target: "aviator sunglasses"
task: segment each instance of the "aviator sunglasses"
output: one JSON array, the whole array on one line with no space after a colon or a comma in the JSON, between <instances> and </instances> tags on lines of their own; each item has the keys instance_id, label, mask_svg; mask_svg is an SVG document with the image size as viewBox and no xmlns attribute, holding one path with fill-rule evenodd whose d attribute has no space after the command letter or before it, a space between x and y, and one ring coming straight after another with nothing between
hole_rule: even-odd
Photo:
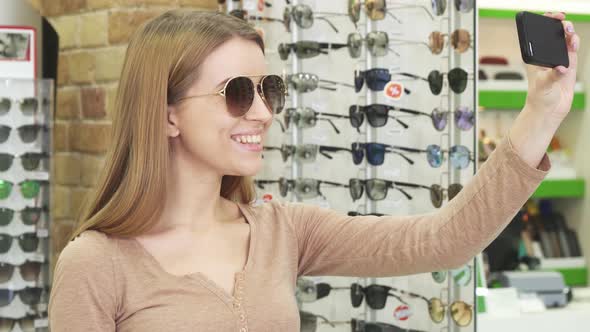
<instances>
[{"instance_id":1,"label":"aviator sunglasses","mask_svg":"<svg viewBox=\"0 0 590 332\"><path fill-rule=\"evenodd\" d=\"M230 78L225 84L223 88L215 93L211 93L184 97L179 99L178 102L193 98L216 95L219 95L225 98L228 111L232 116L237 117L245 115L251 107L254 99L255 93L258 93L272 114L277 114L281 112L285 103L286 87L282 78L277 75L253 75L251 76L238 76ZM260 77L260 81L256 83L250 78L257 78Z\"/></svg>"}]
</instances>

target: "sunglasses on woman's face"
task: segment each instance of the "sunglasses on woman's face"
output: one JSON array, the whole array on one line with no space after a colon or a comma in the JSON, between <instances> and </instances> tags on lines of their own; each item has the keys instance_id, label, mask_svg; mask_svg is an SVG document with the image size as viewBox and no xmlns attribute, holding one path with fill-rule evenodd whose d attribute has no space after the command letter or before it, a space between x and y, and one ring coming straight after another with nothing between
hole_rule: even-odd
<instances>
[{"instance_id":1,"label":"sunglasses on woman's face","mask_svg":"<svg viewBox=\"0 0 590 332\"><path fill-rule=\"evenodd\" d=\"M358 58L361 56L363 44L366 42L367 48L371 55L378 57L385 56L390 51L398 55L399 57L399 54L389 47L389 37L387 33L382 31L374 31L368 33L364 39L361 34L357 32L351 33L348 36L347 41L348 49L349 53L352 58Z\"/></svg>"},{"instance_id":2,"label":"sunglasses on woman's face","mask_svg":"<svg viewBox=\"0 0 590 332\"><path fill-rule=\"evenodd\" d=\"M290 127L291 123L295 124L297 127L302 129L314 127L316 126L318 121L326 121L330 124L337 134L340 134L340 130L336 126L330 118L334 118L341 119L348 118L348 116L332 113L318 112L308 107L302 108L288 108L285 113L284 118L285 123L284 128L287 129Z\"/></svg>"},{"instance_id":3,"label":"sunglasses on woman's face","mask_svg":"<svg viewBox=\"0 0 590 332\"><path fill-rule=\"evenodd\" d=\"M10 249L12 245L13 239L18 239L18 242L22 250L23 251L28 253L37 251L39 242L39 238L37 237L36 233L25 233L16 237L6 234L0 233L0 254L7 253Z\"/></svg>"},{"instance_id":4,"label":"sunglasses on woman's face","mask_svg":"<svg viewBox=\"0 0 590 332\"><path fill-rule=\"evenodd\" d=\"M306 59L315 57L321 54L329 54L325 49L334 49L336 50L348 46L348 44L330 43L322 43L314 41L298 41L295 43L283 43L279 44L278 48L278 52L281 60L287 60L290 53L294 51L298 58L302 59Z\"/></svg>"},{"instance_id":5,"label":"sunglasses on woman's face","mask_svg":"<svg viewBox=\"0 0 590 332\"><path fill-rule=\"evenodd\" d=\"M28 261L23 264L18 266L22 280L31 282L38 280L41 271L42 263L38 262L32 262ZM0 283L4 283L10 281L14 275L15 265L10 264L6 263L0 263ZM0 327L0 331L4 331L1 329Z\"/></svg>"},{"instance_id":6,"label":"sunglasses on woman's face","mask_svg":"<svg viewBox=\"0 0 590 332\"><path fill-rule=\"evenodd\" d=\"M351 152L351 149L337 147L320 145L312 144L304 144L295 146L283 144L281 147L264 147L263 150L270 151L280 151L283 161L286 162L288 158L292 156L299 162L306 163L310 163L315 162L317 157L318 153L329 159L334 159L328 152L335 152L346 151Z\"/></svg>"},{"instance_id":7,"label":"sunglasses on woman's face","mask_svg":"<svg viewBox=\"0 0 590 332\"><path fill-rule=\"evenodd\" d=\"M428 82L431 91L434 95L438 95L441 93L443 86L443 82L444 76L447 76L451 90L456 93L459 94L465 91L469 77L468 73L461 68L455 68L446 73L442 73L438 70L434 70L429 73L428 78L423 77L409 73L394 73L397 75L409 77L415 79L419 79Z\"/></svg>"},{"instance_id":8,"label":"sunglasses on woman's face","mask_svg":"<svg viewBox=\"0 0 590 332\"><path fill-rule=\"evenodd\" d=\"M459 29L454 31L451 35L450 40L450 44L457 53L464 53L471 48L472 42L471 36L470 32L464 29ZM445 43L445 39L448 35L438 31L433 31L429 36L429 48L433 54L439 54L443 51Z\"/></svg>"},{"instance_id":9,"label":"sunglasses on woman's face","mask_svg":"<svg viewBox=\"0 0 590 332\"><path fill-rule=\"evenodd\" d=\"M48 158L48 154L44 153L30 153L32 152L17 156L6 153L0 153L0 172L4 172L8 170L12 167L14 159L16 158L20 159L23 169L27 171L33 171L38 170L42 160Z\"/></svg>"},{"instance_id":10,"label":"sunglasses on woman's face","mask_svg":"<svg viewBox=\"0 0 590 332\"><path fill-rule=\"evenodd\" d=\"M405 112L405 109L395 107L390 105L380 104L372 104L367 106L353 105L349 106L349 115L351 126L358 129L363 123L366 114L369 123L372 127L377 128L385 126L387 123L389 118L393 119L405 129L409 128L408 124L389 114L390 111L396 111Z\"/></svg>"},{"instance_id":11,"label":"sunglasses on woman's face","mask_svg":"<svg viewBox=\"0 0 590 332\"><path fill-rule=\"evenodd\" d=\"M309 73L295 73L287 76L287 81L297 92L302 93L311 92L318 88L323 89L334 91L337 89L333 86L339 85L340 86L353 87L352 85L323 79L319 79L317 75ZM321 82L324 85L320 85Z\"/></svg>"},{"instance_id":12,"label":"sunglasses on woman's face","mask_svg":"<svg viewBox=\"0 0 590 332\"><path fill-rule=\"evenodd\" d=\"M389 69L383 68L375 68L365 71L359 71L355 70L354 83L355 91L360 92L363 87L365 80L368 88L373 91L381 91L385 88L386 84L391 81L392 76ZM407 94L411 93L410 89L404 88L404 92Z\"/></svg>"},{"instance_id":13,"label":"sunglasses on woman's face","mask_svg":"<svg viewBox=\"0 0 590 332\"><path fill-rule=\"evenodd\" d=\"M262 76L238 76L230 78L225 84L223 88L217 92L202 95L188 96L179 99L178 102L193 98L197 98L206 96L219 95L225 98L228 112L235 117L240 117L246 114L251 107L256 93L262 98L268 109L272 114L277 114L281 112L284 106L286 93L286 87L282 78L277 75L264 75ZM251 77L260 78L258 84L252 81Z\"/></svg>"},{"instance_id":14,"label":"sunglasses on woman's face","mask_svg":"<svg viewBox=\"0 0 590 332\"><path fill-rule=\"evenodd\" d=\"M43 290L43 288L37 287L27 287L21 290L0 289L0 308L9 305L14 299L18 295L23 303L27 305L35 305L39 304Z\"/></svg>"},{"instance_id":15,"label":"sunglasses on woman's face","mask_svg":"<svg viewBox=\"0 0 590 332\"><path fill-rule=\"evenodd\" d=\"M388 297L393 297L403 304L408 304L398 296L390 291L395 290L395 288L387 286L381 285L371 285L364 287L357 283L353 283L350 288L351 293L350 294L352 306L357 309L361 305L364 298L366 298L367 305L372 309L379 310L384 308Z\"/></svg>"},{"instance_id":16,"label":"sunglasses on woman's face","mask_svg":"<svg viewBox=\"0 0 590 332\"><path fill-rule=\"evenodd\" d=\"M38 140L38 135L40 130L47 130L46 126L34 124L35 125L24 125L17 128L18 134L20 138L23 143L32 143ZM12 129L10 126L0 125L0 143L5 143L8 139L11 133Z\"/></svg>"},{"instance_id":17,"label":"sunglasses on woman's face","mask_svg":"<svg viewBox=\"0 0 590 332\"><path fill-rule=\"evenodd\" d=\"M325 297L329 296L332 290L349 290L351 287L334 287L329 284L325 283L317 283L312 280L302 278L298 278L296 284L297 288L296 292L296 296L299 301L308 303L316 301Z\"/></svg>"},{"instance_id":18,"label":"sunglasses on woman's face","mask_svg":"<svg viewBox=\"0 0 590 332\"><path fill-rule=\"evenodd\" d=\"M427 160L431 167L436 168L440 167L444 160L444 154L448 152L451 166L456 169L464 169L468 167L470 163L473 159L470 152L468 148L462 145L458 145L452 146L449 151L444 151L439 145L433 144L427 147L425 151L427 155Z\"/></svg>"},{"instance_id":19,"label":"sunglasses on woman's face","mask_svg":"<svg viewBox=\"0 0 590 332\"><path fill-rule=\"evenodd\" d=\"M319 196L325 198L319 187L324 184L336 187L342 187L347 188L347 185L333 182L306 178L301 178L293 180L282 177L277 180L254 180L255 184L261 189L264 189L264 184L269 184L278 183L279 187L279 191L282 197L286 197L289 191L293 191L296 196L300 199L311 199Z\"/></svg>"},{"instance_id":20,"label":"sunglasses on woman's face","mask_svg":"<svg viewBox=\"0 0 590 332\"><path fill-rule=\"evenodd\" d=\"M40 191L42 185L48 182L44 180L26 180L18 183L22 196L26 199L31 199L35 198L39 195ZM0 199L7 199L11 195L14 183L9 181L4 180L0 180Z\"/></svg>"},{"instance_id":21,"label":"sunglasses on woman's face","mask_svg":"<svg viewBox=\"0 0 590 332\"><path fill-rule=\"evenodd\" d=\"M32 98L14 99L4 98L0 98L0 115L4 115L8 113L11 109L14 104L18 105L21 112L25 115L32 115L36 113L38 109L39 103L38 98ZM47 100L43 100L44 104L48 102Z\"/></svg>"},{"instance_id":22,"label":"sunglasses on woman's face","mask_svg":"<svg viewBox=\"0 0 590 332\"><path fill-rule=\"evenodd\" d=\"M421 150L402 147L379 143L360 143L356 142L351 144L352 155L354 164L359 166L366 154L368 163L373 166L381 166L384 162L384 157L386 153L393 153L400 156L410 164L414 164L414 161L409 158L398 150L417 153Z\"/></svg>"},{"instance_id":23,"label":"sunglasses on woman's face","mask_svg":"<svg viewBox=\"0 0 590 332\"><path fill-rule=\"evenodd\" d=\"M28 225L35 225L40 220L42 212L48 212L47 208L37 207L26 207L26 208L18 212L18 213L23 224ZM10 224L14 218L15 210L8 208L0 208L0 226L6 226Z\"/></svg>"},{"instance_id":24,"label":"sunglasses on woman's face","mask_svg":"<svg viewBox=\"0 0 590 332\"><path fill-rule=\"evenodd\" d=\"M336 16L340 16L347 15L341 13L319 12L314 12L310 6L303 4L298 4L293 7L289 6L286 6L283 15L283 22L287 31L287 32L291 32L291 21L294 21L298 27L303 29L307 29L312 27L314 23L314 18L325 21L335 32L339 32L332 22L327 19L327 17Z\"/></svg>"},{"instance_id":25,"label":"sunglasses on woman's face","mask_svg":"<svg viewBox=\"0 0 590 332\"><path fill-rule=\"evenodd\" d=\"M0 318L0 331L12 331L17 323L19 326L21 331L26 332L33 332L37 331L37 327L35 327L35 323L36 317L31 315L26 317L16 319L10 318Z\"/></svg>"}]
</instances>

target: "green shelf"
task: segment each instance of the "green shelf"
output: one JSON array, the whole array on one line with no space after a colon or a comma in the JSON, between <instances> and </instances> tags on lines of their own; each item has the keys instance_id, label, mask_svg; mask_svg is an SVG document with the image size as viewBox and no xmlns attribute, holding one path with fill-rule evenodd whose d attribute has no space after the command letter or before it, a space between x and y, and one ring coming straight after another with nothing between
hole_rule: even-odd
<instances>
[{"instance_id":1,"label":"green shelf","mask_svg":"<svg viewBox=\"0 0 590 332\"><path fill-rule=\"evenodd\" d=\"M574 268L564 268L546 269L543 270L547 271L555 271L561 273L564 279L565 284L570 287L579 286L587 286L588 271L586 267L578 267Z\"/></svg>"},{"instance_id":2,"label":"green shelf","mask_svg":"<svg viewBox=\"0 0 590 332\"><path fill-rule=\"evenodd\" d=\"M479 103L481 107L493 110L521 110L525 104L527 92L525 91L513 91L491 90L479 90ZM572 111L582 111L585 109L586 99L585 93L581 92L575 92L572 104Z\"/></svg>"},{"instance_id":3,"label":"green shelf","mask_svg":"<svg viewBox=\"0 0 590 332\"><path fill-rule=\"evenodd\" d=\"M584 197L585 193L585 181L582 179L573 179L571 180L549 180L543 181L535 192L532 197L535 198L580 198Z\"/></svg>"},{"instance_id":4,"label":"green shelf","mask_svg":"<svg viewBox=\"0 0 590 332\"><path fill-rule=\"evenodd\" d=\"M483 8L479 8L479 18L491 18L506 19L510 19L514 20L516 15L520 10L501 9ZM566 19L573 22L579 22L590 23L590 14L566 14ZM543 14L543 12L537 11L530 11L539 14Z\"/></svg>"}]
</instances>

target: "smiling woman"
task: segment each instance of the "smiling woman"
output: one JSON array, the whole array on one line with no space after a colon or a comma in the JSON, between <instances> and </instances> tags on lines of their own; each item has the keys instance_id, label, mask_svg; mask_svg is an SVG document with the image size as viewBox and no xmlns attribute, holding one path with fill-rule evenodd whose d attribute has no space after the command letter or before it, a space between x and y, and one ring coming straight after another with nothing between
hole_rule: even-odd
<instances>
[{"instance_id":1,"label":"smiling woman","mask_svg":"<svg viewBox=\"0 0 590 332\"><path fill-rule=\"evenodd\" d=\"M572 29L566 29L571 68L529 71L531 82L527 106L520 114L508 139L498 146L473 179L451 201L435 213L416 216L352 216L306 204L274 202L254 206L255 192L250 178L262 168L262 146L274 115L284 108L285 84L280 77L267 72L261 36L243 20L227 14L173 10L153 19L138 30L129 43L117 97L113 141L95 193L91 198L71 239L57 260L49 307L50 328L53 332L72 331L159 331L193 332L299 331L300 319L294 295L297 277L307 275L378 277L405 275L459 267L488 245L502 230L539 185L550 166L544 150L571 105L579 40ZM321 194L319 185L352 186L312 179L308 181L281 180L284 191L294 191L306 197ZM363 188L373 197L385 196L391 184L374 181ZM472 308L465 305L457 322L471 324ZM461 167L473 157L453 150L451 154ZM421 187L440 195L442 188ZM438 314L455 310L442 305ZM416 187L415 183L396 183L401 186Z\"/></svg>"}]
</instances>

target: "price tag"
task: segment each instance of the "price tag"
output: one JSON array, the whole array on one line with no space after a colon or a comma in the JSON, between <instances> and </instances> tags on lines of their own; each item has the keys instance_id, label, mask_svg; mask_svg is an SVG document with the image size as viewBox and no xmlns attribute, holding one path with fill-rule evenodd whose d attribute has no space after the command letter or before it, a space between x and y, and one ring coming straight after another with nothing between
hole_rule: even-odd
<instances>
[{"instance_id":1,"label":"price tag","mask_svg":"<svg viewBox=\"0 0 590 332\"><path fill-rule=\"evenodd\" d=\"M46 318L38 318L34 320L34 327L37 328L41 328L48 327L48 319Z\"/></svg>"},{"instance_id":2,"label":"price tag","mask_svg":"<svg viewBox=\"0 0 590 332\"><path fill-rule=\"evenodd\" d=\"M386 177L391 178L395 178L400 176L400 172L401 172L399 168L395 168L393 169L389 169L385 170L384 175Z\"/></svg>"},{"instance_id":3,"label":"price tag","mask_svg":"<svg viewBox=\"0 0 590 332\"><path fill-rule=\"evenodd\" d=\"M385 97L390 100L395 101L399 101L404 95L404 87L402 83L393 81L389 81L384 88L383 92Z\"/></svg>"},{"instance_id":4,"label":"price tag","mask_svg":"<svg viewBox=\"0 0 590 332\"><path fill-rule=\"evenodd\" d=\"M37 232L37 237L43 238L47 238L49 235L49 230L45 228L38 228L36 234Z\"/></svg>"}]
</instances>

